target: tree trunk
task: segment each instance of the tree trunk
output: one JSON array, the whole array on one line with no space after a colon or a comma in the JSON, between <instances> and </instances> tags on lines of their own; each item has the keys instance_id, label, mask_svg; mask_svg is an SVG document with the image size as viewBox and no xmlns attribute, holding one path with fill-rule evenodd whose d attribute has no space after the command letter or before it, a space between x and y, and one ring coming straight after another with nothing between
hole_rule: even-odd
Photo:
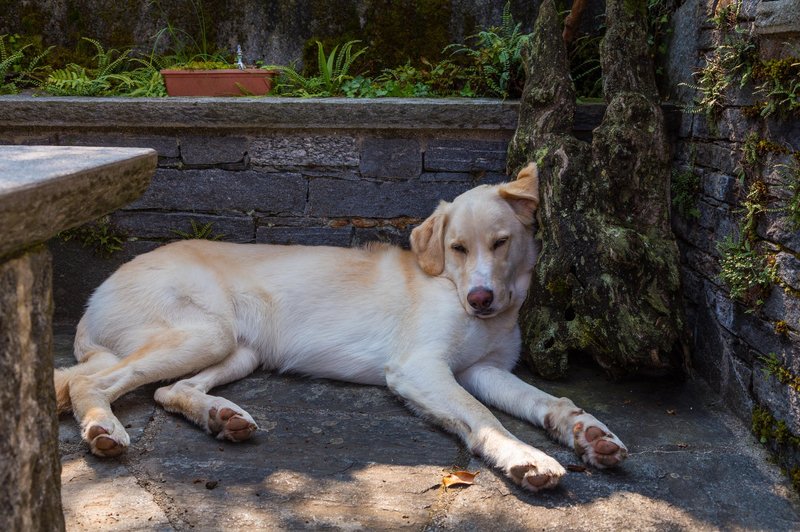
<instances>
[{"instance_id":1,"label":"tree trunk","mask_svg":"<svg viewBox=\"0 0 800 532\"><path fill-rule=\"evenodd\" d=\"M537 372L552 379L566 374L570 352L585 351L612 376L671 373L680 370L684 364L680 338L682 327L677 247L669 225L669 151L646 42L644 0L607 0L607 32L600 51L608 109L591 145L569 136L575 105L561 30L552 0L542 2L530 51L526 59L528 76L521 103L519 125L509 149L509 169L512 176L531 159L540 166L540 233L543 247L520 319L529 361Z\"/></svg>"}]
</instances>

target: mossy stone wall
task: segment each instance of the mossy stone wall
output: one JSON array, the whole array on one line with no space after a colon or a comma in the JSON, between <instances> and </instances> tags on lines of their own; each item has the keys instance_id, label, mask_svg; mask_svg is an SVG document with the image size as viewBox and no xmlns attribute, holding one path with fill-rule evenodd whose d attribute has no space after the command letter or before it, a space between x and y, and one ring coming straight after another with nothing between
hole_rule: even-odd
<instances>
[{"instance_id":1,"label":"mossy stone wall","mask_svg":"<svg viewBox=\"0 0 800 532\"><path fill-rule=\"evenodd\" d=\"M693 176L696 183L682 209L673 209L672 225L681 251L681 273L694 370L708 381L728 405L743 420L753 419L754 434L778 454L778 460L789 471L800 472L800 452L794 443L800 441L800 392L791 384L800 373L800 227L793 222L787 207L800 183L800 115L782 116L777 113L765 118L758 114L767 95L756 90L754 82L742 84L736 75L721 96L722 105L706 114L684 114L675 151L676 172L682 176ZM731 36L708 20L736 2L719 3L708 0L686 0L674 16L675 35L670 53L671 94L685 106L701 96L695 89L698 80L691 73L700 70ZM786 33L761 16L762 7L780 2L742 2L735 20L743 37L758 43L758 62L790 55L800 44L797 31ZM720 275L726 254L719 244L728 238L735 242L745 242L762 257L761 267L774 273L768 286L749 286L743 297L732 297L730 284L722 281Z\"/></svg>"},{"instance_id":2,"label":"mossy stone wall","mask_svg":"<svg viewBox=\"0 0 800 532\"><path fill-rule=\"evenodd\" d=\"M374 68L394 67L410 61L418 65L423 58L435 62L443 57L442 50L448 43L461 42L481 28L500 24L504 2L492 0L340 0L244 1L178 0L173 2L157 0L31 0L26 2L0 0L0 34L17 33L41 38L44 44L60 47L54 54L64 61L75 60L74 52L83 37L97 39L106 47L121 48L133 45L144 51L152 49L156 33L170 24L177 29L184 30L202 45L204 33L207 47L231 52L241 43L248 63L260 60L273 64L290 64L299 59L316 61L316 39L324 43L327 51L336 44L355 39L370 48L365 60ZM539 1L512 0L511 4L513 15L529 29ZM94 53L92 46L84 46L77 55Z\"/></svg>"}]
</instances>

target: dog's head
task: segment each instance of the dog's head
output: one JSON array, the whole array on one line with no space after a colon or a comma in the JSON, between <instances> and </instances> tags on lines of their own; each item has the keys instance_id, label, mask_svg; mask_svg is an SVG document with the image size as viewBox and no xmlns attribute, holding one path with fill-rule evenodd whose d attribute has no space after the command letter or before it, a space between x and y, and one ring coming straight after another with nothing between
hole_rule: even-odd
<instances>
[{"instance_id":1,"label":"dog's head","mask_svg":"<svg viewBox=\"0 0 800 532\"><path fill-rule=\"evenodd\" d=\"M510 308L520 306L525 299L530 280L530 275L537 259L537 249L531 233L534 215L539 203L537 167L532 162L519 173L516 181L494 186L479 186L457 197L452 203L442 202L431 216L411 233L411 246L421 268L429 275L446 277L455 284L463 307L468 314L482 318L490 318Z\"/></svg>"}]
</instances>

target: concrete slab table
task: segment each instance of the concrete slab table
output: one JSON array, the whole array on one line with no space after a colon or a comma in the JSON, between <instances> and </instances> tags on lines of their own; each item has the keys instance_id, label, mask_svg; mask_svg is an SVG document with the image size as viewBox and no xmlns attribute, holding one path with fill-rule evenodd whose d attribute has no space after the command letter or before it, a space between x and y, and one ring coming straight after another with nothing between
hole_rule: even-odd
<instances>
[{"instance_id":1,"label":"concrete slab table","mask_svg":"<svg viewBox=\"0 0 800 532\"><path fill-rule=\"evenodd\" d=\"M59 232L82 224L118 208L140 196L148 186L157 164L157 154L153 149L35 146L0 146L0 337L0 521L0 530L64 530L60 492L60 465L57 447L58 430L52 381L53 367L51 319L52 315L52 276L50 256L43 243Z\"/></svg>"}]
</instances>

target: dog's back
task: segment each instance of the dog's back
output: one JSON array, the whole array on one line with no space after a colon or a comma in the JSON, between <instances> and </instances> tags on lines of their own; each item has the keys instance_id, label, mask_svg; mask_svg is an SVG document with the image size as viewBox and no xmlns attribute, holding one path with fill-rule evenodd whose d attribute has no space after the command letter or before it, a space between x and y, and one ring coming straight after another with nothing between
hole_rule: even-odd
<instances>
[{"instance_id":1,"label":"dog's back","mask_svg":"<svg viewBox=\"0 0 800 532\"><path fill-rule=\"evenodd\" d=\"M385 384L384 369L390 355L414 337L451 330L454 337L463 336L464 315L451 282L422 273L412 253L389 245L374 245L363 249L233 244L195 240L174 243L137 258L121 268L94 292L80 326L75 358L82 361L102 347L123 359L141 348L143 338L152 337L156 329L206 331L209 341L223 341L252 348L264 368L371 384Z\"/></svg>"}]
</instances>

